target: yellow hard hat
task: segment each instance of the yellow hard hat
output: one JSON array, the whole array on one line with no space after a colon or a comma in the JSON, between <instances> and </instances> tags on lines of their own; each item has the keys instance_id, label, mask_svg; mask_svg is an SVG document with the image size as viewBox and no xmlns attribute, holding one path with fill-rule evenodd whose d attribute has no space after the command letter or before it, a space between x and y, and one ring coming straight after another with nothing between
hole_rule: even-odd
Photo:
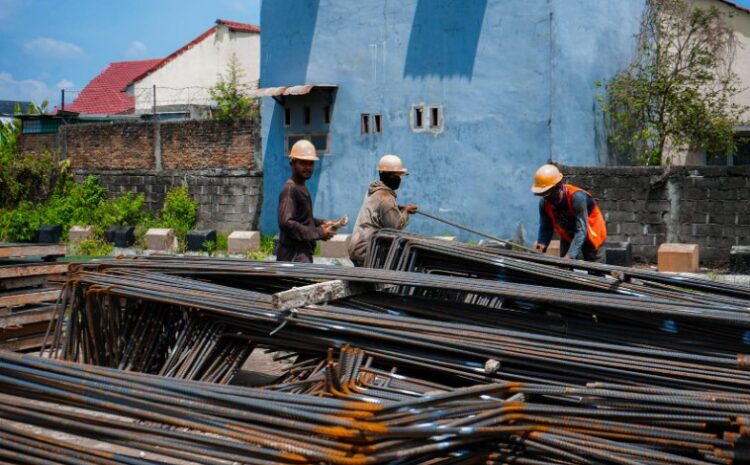
<instances>
[{"instance_id":1,"label":"yellow hard hat","mask_svg":"<svg viewBox=\"0 0 750 465\"><path fill-rule=\"evenodd\" d=\"M563 178L563 175L555 165L549 164L545 164L536 171L534 178L534 183L531 190L534 194L542 194L555 186L561 182Z\"/></svg>"},{"instance_id":2,"label":"yellow hard hat","mask_svg":"<svg viewBox=\"0 0 750 465\"><path fill-rule=\"evenodd\" d=\"M296 142L292 147L289 156L290 159L307 160L312 161L316 161L320 159L317 156L315 147L310 141L302 139Z\"/></svg>"},{"instance_id":3,"label":"yellow hard hat","mask_svg":"<svg viewBox=\"0 0 750 465\"><path fill-rule=\"evenodd\" d=\"M408 172L403 165L402 161L399 157L395 155L390 154L382 157L378 164L378 171L382 173L383 172L388 172L396 174L402 176L408 175Z\"/></svg>"}]
</instances>

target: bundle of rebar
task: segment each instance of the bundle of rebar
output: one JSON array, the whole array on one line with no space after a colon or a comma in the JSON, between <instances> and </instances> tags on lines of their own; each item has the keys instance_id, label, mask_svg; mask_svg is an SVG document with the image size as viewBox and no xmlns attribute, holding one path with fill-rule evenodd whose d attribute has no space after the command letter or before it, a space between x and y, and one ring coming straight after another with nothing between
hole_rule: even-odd
<instances>
[{"instance_id":1,"label":"bundle of rebar","mask_svg":"<svg viewBox=\"0 0 750 465\"><path fill-rule=\"evenodd\" d=\"M516 383L489 383L454 389L378 367L378 360L362 349L345 347L336 361L331 353L318 373L323 376L316 395L284 392L284 385L273 389L257 389L181 380L0 352L0 459L7 463L40 463L157 464L161 463L242 464L291 464L324 463L351 465L387 463L412 464L671 464L748 463L745 439L750 413L750 395L606 384L577 387ZM116 448L117 452L104 452L103 447Z\"/></svg>"}]
</instances>

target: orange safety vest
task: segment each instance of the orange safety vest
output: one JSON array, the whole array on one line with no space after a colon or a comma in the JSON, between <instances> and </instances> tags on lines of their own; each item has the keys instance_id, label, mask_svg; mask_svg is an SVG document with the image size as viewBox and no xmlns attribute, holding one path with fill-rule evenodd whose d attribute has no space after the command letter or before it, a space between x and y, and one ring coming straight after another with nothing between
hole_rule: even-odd
<instances>
[{"instance_id":1,"label":"orange safety vest","mask_svg":"<svg viewBox=\"0 0 750 465\"><path fill-rule=\"evenodd\" d=\"M605 242L607 235L606 226L603 215L596 201L591 194L584 190L570 184L566 184L568 211L573 212L572 202L572 198L575 193L580 191L583 192L594 200L594 206L593 210L589 212L588 217L587 238L597 250ZM544 207L546 213L552 221L554 229L561 238L568 243L572 242L572 238L560 225L557 221L551 202L545 200Z\"/></svg>"}]
</instances>

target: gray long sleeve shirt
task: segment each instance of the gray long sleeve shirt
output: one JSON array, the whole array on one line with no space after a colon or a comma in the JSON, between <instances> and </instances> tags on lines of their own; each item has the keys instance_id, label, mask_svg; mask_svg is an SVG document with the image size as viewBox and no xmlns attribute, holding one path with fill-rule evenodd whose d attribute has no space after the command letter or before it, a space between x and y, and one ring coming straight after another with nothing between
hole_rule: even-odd
<instances>
[{"instance_id":1,"label":"gray long sleeve shirt","mask_svg":"<svg viewBox=\"0 0 750 465\"><path fill-rule=\"evenodd\" d=\"M587 238L588 226L588 219L589 211L594 208L593 199L584 192L579 191L572 195L571 202L573 208L572 212L568 206L566 197L564 196L559 204L552 204L552 208L557 222L561 227L572 239L568 251L568 255L576 259L580 253L584 243ZM545 250L551 239L554 231L552 219L547 214L545 207L545 202L549 200L542 198L539 204L539 211L540 223L537 242L545 245Z\"/></svg>"}]
</instances>

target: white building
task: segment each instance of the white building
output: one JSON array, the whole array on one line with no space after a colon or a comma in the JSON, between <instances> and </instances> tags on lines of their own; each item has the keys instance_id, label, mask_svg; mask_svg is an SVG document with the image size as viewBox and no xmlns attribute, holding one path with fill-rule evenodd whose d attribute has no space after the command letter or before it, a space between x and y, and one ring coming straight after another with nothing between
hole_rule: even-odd
<instances>
[{"instance_id":1,"label":"white building","mask_svg":"<svg viewBox=\"0 0 750 465\"><path fill-rule=\"evenodd\" d=\"M212 101L209 91L226 72L228 63L235 56L242 72L242 84L252 88L256 86L260 75L260 28L254 25L222 20L217 20L215 25L192 41L171 54L154 67L134 79L126 88L127 93L135 97L135 113L166 113L206 108Z\"/></svg>"}]
</instances>

